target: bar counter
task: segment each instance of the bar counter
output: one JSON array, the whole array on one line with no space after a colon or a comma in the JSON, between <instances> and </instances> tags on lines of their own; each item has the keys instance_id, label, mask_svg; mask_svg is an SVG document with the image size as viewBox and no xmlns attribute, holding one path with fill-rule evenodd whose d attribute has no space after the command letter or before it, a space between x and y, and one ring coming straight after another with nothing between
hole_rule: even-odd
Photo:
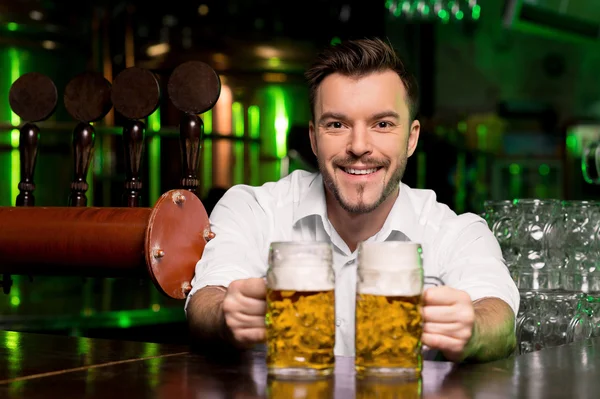
<instances>
[{"instance_id":1,"label":"bar counter","mask_svg":"<svg viewBox=\"0 0 600 399\"><path fill-rule=\"evenodd\" d=\"M335 373L330 378L307 382L271 380L267 377L264 352L257 349L234 358L227 356L207 356L191 350L188 346L72 337L5 331L1 331L0 338L4 343L0 348L0 398L165 398L291 398L341 399L358 398L532 398L598 398L600 394L600 338L543 350L486 364L458 365L447 362L424 361L422 381L405 383L392 381L356 379L353 368L353 358L337 357Z\"/></svg>"}]
</instances>

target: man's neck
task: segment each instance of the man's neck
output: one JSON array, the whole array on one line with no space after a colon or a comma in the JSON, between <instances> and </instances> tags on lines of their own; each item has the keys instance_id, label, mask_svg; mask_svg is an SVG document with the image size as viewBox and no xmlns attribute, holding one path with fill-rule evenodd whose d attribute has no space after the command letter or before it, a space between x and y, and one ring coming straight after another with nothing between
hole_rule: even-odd
<instances>
[{"instance_id":1,"label":"man's neck","mask_svg":"<svg viewBox=\"0 0 600 399\"><path fill-rule=\"evenodd\" d=\"M329 191L325 187L325 192L327 208L327 213L329 220L340 236L348 246L351 252L354 252L357 247L359 242L364 241L371 237L381 230L396 200L399 193L399 188L392 194L372 212L359 214L355 213L351 213L343 209Z\"/></svg>"}]
</instances>

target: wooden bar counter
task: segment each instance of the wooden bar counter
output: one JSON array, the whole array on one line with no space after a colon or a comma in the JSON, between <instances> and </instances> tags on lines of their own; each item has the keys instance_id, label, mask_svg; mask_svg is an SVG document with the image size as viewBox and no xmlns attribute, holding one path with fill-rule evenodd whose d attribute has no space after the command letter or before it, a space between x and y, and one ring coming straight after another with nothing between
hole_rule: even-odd
<instances>
[{"instance_id":1,"label":"wooden bar counter","mask_svg":"<svg viewBox=\"0 0 600 399\"><path fill-rule=\"evenodd\" d=\"M356 378L353 369L353 358L337 357L335 375L327 379L308 382L271 380L267 378L264 352L256 350L242 355L235 359L225 356L207 356L191 351L188 346L82 338L3 331L0 335L0 398L178 398L291 398L341 399L360 398L532 398L598 398L600 394L600 339L593 339L485 364L473 365L457 365L445 362L424 361L423 377L421 382L404 383L389 381L363 381Z\"/></svg>"}]
</instances>

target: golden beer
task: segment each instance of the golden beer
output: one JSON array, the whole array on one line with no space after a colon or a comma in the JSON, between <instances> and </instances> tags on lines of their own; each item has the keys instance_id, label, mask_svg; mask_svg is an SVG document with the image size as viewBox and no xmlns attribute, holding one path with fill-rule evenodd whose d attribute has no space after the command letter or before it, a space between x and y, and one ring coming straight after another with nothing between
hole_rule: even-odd
<instances>
[{"instance_id":1,"label":"golden beer","mask_svg":"<svg viewBox=\"0 0 600 399\"><path fill-rule=\"evenodd\" d=\"M267 365L271 368L285 369L302 368L308 368L326 373L334 366L334 347L335 333L334 310L334 291L307 292L268 290L266 323L267 329Z\"/></svg>"},{"instance_id":2,"label":"golden beer","mask_svg":"<svg viewBox=\"0 0 600 399\"><path fill-rule=\"evenodd\" d=\"M420 377L422 367L421 340L423 327L422 312L422 293L424 281L420 245L415 243L389 241L391 242L360 242L358 253L356 310L355 317L355 368L359 376L390 376L414 379Z\"/></svg>"},{"instance_id":3,"label":"golden beer","mask_svg":"<svg viewBox=\"0 0 600 399\"><path fill-rule=\"evenodd\" d=\"M403 369L414 370L415 376L420 373L422 367L421 344L422 326L421 303L421 295L409 297L390 297L366 294L358 294L356 305L356 353L355 364L357 372L363 373L370 368Z\"/></svg>"},{"instance_id":4,"label":"golden beer","mask_svg":"<svg viewBox=\"0 0 600 399\"><path fill-rule=\"evenodd\" d=\"M267 311L266 315L267 355L267 366L269 375L299 378L328 375L332 373L335 360L334 354L335 332L334 282L332 264L332 253L330 244L321 242L280 242L271 244L269 259L269 269L267 273Z\"/></svg>"}]
</instances>

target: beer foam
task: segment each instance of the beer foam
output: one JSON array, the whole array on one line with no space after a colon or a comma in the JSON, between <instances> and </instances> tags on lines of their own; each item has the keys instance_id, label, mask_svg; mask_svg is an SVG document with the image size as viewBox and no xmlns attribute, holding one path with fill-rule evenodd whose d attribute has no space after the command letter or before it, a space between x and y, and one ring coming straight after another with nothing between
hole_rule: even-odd
<instances>
[{"instance_id":1,"label":"beer foam","mask_svg":"<svg viewBox=\"0 0 600 399\"><path fill-rule=\"evenodd\" d=\"M366 269L386 270L409 269L422 269L422 250L420 244L412 242L388 241L384 242L361 242L359 246L357 259L359 268Z\"/></svg>"},{"instance_id":2,"label":"beer foam","mask_svg":"<svg viewBox=\"0 0 600 399\"><path fill-rule=\"evenodd\" d=\"M359 247L357 259L358 267L357 293L390 296L416 296L422 294L423 284L422 249L420 244L412 242L387 241L385 242L362 242Z\"/></svg>"},{"instance_id":3,"label":"beer foam","mask_svg":"<svg viewBox=\"0 0 600 399\"><path fill-rule=\"evenodd\" d=\"M381 271L369 269L358 270L357 289L357 293L385 296L403 296L408 297L421 295L423 287L423 277L422 270L405 268L393 272L388 270Z\"/></svg>"},{"instance_id":4,"label":"beer foam","mask_svg":"<svg viewBox=\"0 0 600 399\"><path fill-rule=\"evenodd\" d=\"M285 290L306 292L309 291L326 291L333 290L335 285L334 281L333 270L327 265L320 265L288 262L285 264L269 270L267 274L267 288L275 290Z\"/></svg>"},{"instance_id":5,"label":"beer foam","mask_svg":"<svg viewBox=\"0 0 600 399\"><path fill-rule=\"evenodd\" d=\"M334 289L334 283L333 270L331 266L332 260L332 251L331 244L327 242L307 241L299 241L297 242L275 242L271 244L269 259L269 270L267 274L267 284L270 289L304 291L322 291Z\"/></svg>"}]
</instances>

